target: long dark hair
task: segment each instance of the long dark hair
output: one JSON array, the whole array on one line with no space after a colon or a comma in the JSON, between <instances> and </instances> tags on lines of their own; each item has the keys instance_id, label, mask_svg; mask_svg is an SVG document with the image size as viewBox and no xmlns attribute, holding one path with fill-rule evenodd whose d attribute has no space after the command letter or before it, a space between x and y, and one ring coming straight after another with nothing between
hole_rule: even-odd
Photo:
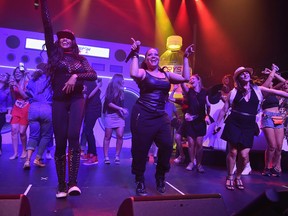
<instances>
[{"instance_id":1,"label":"long dark hair","mask_svg":"<svg viewBox=\"0 0 288 216\"><path fill-rule=\"evenodd\" d=\"M60 45L60 41L58 39L56 42L55 40L54 46L52 52L50 56L48 56L47 73L47 75L51 77L50 81L51 80L52 81L54 77L55 70L60 61L63 59L65 51L66 53L68 52L72 54L77 59L82 60L83 58L84 57L79 54L80 52L79 48L76 42L76 40L72 40L72 44L71 48L67 49L68 50L63 49Z\"/></svg>"}]
</instances>

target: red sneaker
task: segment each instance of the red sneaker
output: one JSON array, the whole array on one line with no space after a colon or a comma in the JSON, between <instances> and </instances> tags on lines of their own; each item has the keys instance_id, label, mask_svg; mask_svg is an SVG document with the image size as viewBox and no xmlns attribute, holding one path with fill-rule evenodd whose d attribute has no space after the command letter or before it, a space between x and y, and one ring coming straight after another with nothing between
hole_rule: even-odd
<instances>
[{"instance_id":1,"label":"red sneaker","mask_svg":"<svg viewBox=\"0 0 288 216\"><path fill-rule=\"evenodd\" d=\"M87 165L87 166L91 165L95 165L98 164L98 157L93 155L92 156L91 155L87 161L83 163L83 165Z\"/></svg>"}]
</instances>

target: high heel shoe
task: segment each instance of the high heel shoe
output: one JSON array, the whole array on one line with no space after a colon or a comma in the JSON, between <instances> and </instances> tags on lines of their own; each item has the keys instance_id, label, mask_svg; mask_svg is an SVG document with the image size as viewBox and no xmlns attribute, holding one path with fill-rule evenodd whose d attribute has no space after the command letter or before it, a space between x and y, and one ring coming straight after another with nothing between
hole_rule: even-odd
<instances>
[{"instance_id":1,"label":"high heel shoe","mask_svg":"<svg viewBox=\"0 0 288 216\"><path fill-rule=\"evenodd\" d=\"M26 158L27 157L27 153L26 152L22 152L21 156L19 157L22 159Z\"/></svg>"},{"instance_id":2,"label":"high heel shoe","mask_svg":"<svg viewBox=\"0 0 288 216\"><path fill-rule=\"evenodd\" d=\"M11 160L14 160L18 158L18 155L14 155L8 158Z\"/></svg>"}]
</instances>

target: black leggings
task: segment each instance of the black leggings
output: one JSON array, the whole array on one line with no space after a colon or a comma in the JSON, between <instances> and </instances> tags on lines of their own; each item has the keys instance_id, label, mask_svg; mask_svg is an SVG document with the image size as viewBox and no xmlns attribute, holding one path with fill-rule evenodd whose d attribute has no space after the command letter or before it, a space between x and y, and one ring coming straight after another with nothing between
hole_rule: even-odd
<instances>
[{"instance_id":1,"label":"black leggings","mask_svg":"<svg viewBox=\"0 0 288 216\"><path fill-rule=\"evenodd\" d=\"M144 174L146 167L146 161L149 150L154 141L158 149L158 160L156 168L156 176L164 176L166 172L168 172L170 168L170 160L171 154L173 150L173 142L171 134L171 126L169 118L166 113L148 112L139 104L135 104L132 111L131 116L132 147L131 149L133 161L132 162L132 174L136 174L136 181L144 179Z\"/></svg>"},{"instance_id":2,"label":"black leggings","mask_svg":"<svg viewBox=\"0 0 288 216\"><path fill-rule=\"evenodd\" d=\"M55 157L60 158L66 154L67 140L69 144L69 149L77 152L80 151L79 136L83 118L84 106L84 102L85 104L84 98L72 98L71 100L63 101L53 101L52 108L53 129L54 131L56 147L55 150Z\"/></svg>"}]
</instances>

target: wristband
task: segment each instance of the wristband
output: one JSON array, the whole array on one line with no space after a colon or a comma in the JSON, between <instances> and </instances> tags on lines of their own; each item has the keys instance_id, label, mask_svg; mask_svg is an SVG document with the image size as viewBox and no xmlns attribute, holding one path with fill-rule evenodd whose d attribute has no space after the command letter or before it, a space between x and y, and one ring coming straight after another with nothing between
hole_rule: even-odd
<instances>
[{"instance_id":1,"label":"wristband","mask_svg":"<svg viewBox=\"0 0 288 216\"><path fill-rule=\"evenodd\" d=\"M138 58L139 60L139 56L138 52L133 52L133 58Z\"/></svg>"}]
</instances>

